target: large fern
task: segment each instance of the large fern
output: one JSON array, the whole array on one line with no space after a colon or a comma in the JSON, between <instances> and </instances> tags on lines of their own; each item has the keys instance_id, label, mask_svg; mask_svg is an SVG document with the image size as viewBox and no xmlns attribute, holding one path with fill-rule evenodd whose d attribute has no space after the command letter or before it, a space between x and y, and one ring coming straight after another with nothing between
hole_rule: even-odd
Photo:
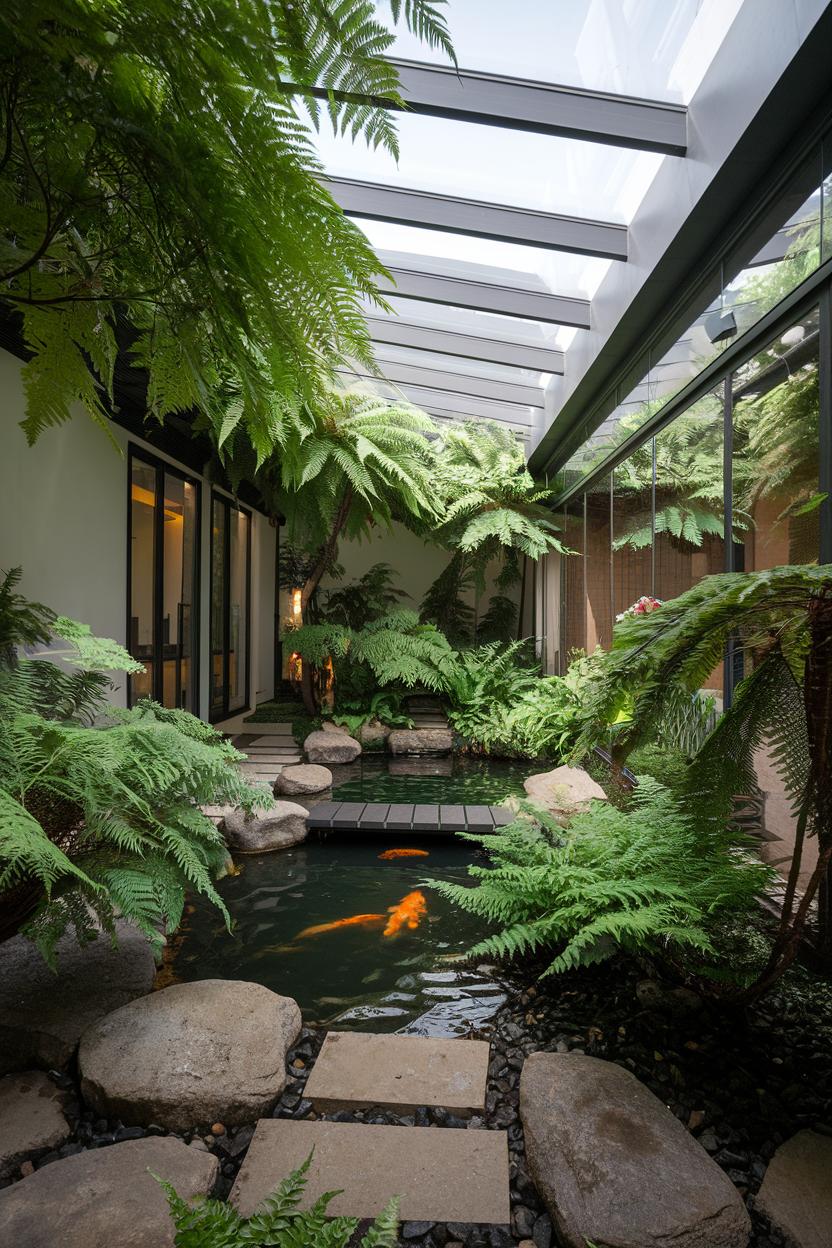
<instances>
[{"instance_id":1,"label":"large fern","mask_svg":"<svg viewBox=\"0 0 832 1248\"><path fill-rule=\"evenodd\" d=\"M716 925L750 912L773 873L750 854L736 836L703 824L658 783L645 777L627 810L599 801L564 828L549 815L526 804L517 819L494 835L465 837L487 849L492 865L469 867L475 888L432 879L428 882L464 910L497 925L499 930L472 948L468 955L514 959L540 952L552 954L544 974L561 972L604 959L621 949L671 959L694 956L706 972L717 953L711 936Z\"/></svg>"},{"instance_id":2,"label":"large fern","mask_svg":"<svg viewBox=\"0 0 832 1248\"><path fill-rule=\"evenodd\" d=\"M175 1248L242 1248L255 1245L272 1248L367 1248L394 1248L397 1242L398 1202L394 1198L359 1239L355 1238L359 1224L358 1218L328 1216L327 1209L337 1192L324 1192L307 1211L299 1208L308 1179L307 1175L312 1159L311 1154L300 1167L285 1178L275 1192L248 1218L241 1216L232 1205L220 1200L205 1199L190 1203L179 1196L171 1184L156 1176L166 1193L176 1230Z\"/></svg>"},{"instance_id":3,"label":"large fern","mask_svg":"<svg viewBox=\"0 0 832 1248\"><path fill-rule=\"evenodd\" d=\"M154 418L196 413L196 428L209 431L225 454L244 441L260 463L280 444L301 400L313 398L337 364L348 355L373 367L361 298L383 303L376 287L383 270L359 228L345 216L325 188L312 137L321 119L318 95L334 128L398 152L392 104L401 106L397 73L387 58L395 33L369 0L145 0L102 4L78 0L6 0L0 10L0 283L3 305L18 316L30 358L24 369L29 440L68 418L76 401L108 430L116 365L136 368L135 382L146 387L146 408ZM412 0L392 7L393 23L403 20L426 42L452 55L441 0Z\"/></svg>"},{"instance_id":4,"label":"large fern","mask_svg":"<svg viewBox=\"0 0 832 1248\"><path fill-rule=\"evenodd\" d=\"M109 686L106 670L133 670L134 660L113 642L92 638L88 629L42 609L41 641L49 619L70 644L60 653L80 669L70 673L41 657L0 663L0 889L4 936L21 928L37 942L47 959L68 924L82 941L93 937L100 926L112 934L117 913L136 923L156 946L163 941L159 928L174 929L180 921L186 889L202 892L229 918L213 883L227 856L222 836L198 807L219 801L250 809L267 798L244 783L236 765L242 757L211 727L182 710L169 710L145 700L128 712L109 707L103 698ZM6 638L32 639L27 621L34 608L7 600L0 614Z\"/></svg>"},{"instance_id":5,"label":"large fern","mask_svg":"<svg viewBox=\"0 0 832 1248\"><path fill-rule=\"evenodd\" d=\"M648 739L678 698L698 692L720 661L730 640L736 666L742 663L748 673L735 689L732 703L702 746L687 773L688 798L718 827L729 818L733 794L747 792L756 780L755 753L767 745L796 817L796 838L778 935L769 965L756 990L766 989L795 957L812 902L817 894L820 945L832 946L832 893L827 875L832 856L832 731L828 709L832 700L832 566L797 565L750 573L728 573L710 577L648 615L625 619L615 627L611 654L598 660L586 690L577 756L608 735L608 726L625 707L631 716L616 742L618 758ZM798 900L798 884L805 836L818 837L818 860Z\"/></svg>"}]
</instances>

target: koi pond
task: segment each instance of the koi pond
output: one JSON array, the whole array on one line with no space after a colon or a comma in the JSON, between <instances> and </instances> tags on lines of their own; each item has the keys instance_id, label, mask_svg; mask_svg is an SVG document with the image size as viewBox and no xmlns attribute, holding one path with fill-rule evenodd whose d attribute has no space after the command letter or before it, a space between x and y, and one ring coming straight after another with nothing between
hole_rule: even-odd
<instances>
[{"instance_id":1,"label":"koi pond","mask_svg":"<svg viewBox=\"0 0 832 1248\"><path fill-rule=\"evenodd\" d=\"M240 874L223 879L219 887L235 923L230 935L214 908L202 903L188 909L172 967L176 979L231 978L255 981L297 1000L308 1024L456 1036L489 1017L503 1000L503 990L488 966L457 965L456 958L488 933L480 919L462 913L423 882L426 876L466 884L468 864L484 858L473 844L449 836L382 833L373 836L337 831L280 853L237 856ZM370 755L350 766L334 770L333 801L496 804L508 795L520 795L529 764L464 759L377 759Z\"/></svg>"}]
</instances>

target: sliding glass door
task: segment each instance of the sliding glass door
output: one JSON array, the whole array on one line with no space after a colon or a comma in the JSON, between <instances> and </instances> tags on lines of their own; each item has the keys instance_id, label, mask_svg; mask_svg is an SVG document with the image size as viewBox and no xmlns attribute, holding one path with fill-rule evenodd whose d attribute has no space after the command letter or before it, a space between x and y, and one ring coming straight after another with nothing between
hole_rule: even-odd
<instances>
[{"instance_id":1,"label":"sliding glass door","mask_svg":"<svg viewBox=\"0 0 832 1248\"><path fill-rule=\"evenodd\" d=\"M215 493L212 497L211 598L211 661L210 716L212 721L221 720L249 705L250 580L251 513L237 506L230 499Z\"/></svg>"},{"instance_id":2,"label":"sliding glass door","mask_svg":"<svg viewBox=\"0 0 832 1248\"><path fill-rule=\"evenodd\" d=\"M199 484L170 466L131 447L129 460L128 567L128 649L143 665L144 671L129 678L128 697L131 706L141 697L150 697L168 707L180 707L198 714Z\"/></svg>"}]
</instances>

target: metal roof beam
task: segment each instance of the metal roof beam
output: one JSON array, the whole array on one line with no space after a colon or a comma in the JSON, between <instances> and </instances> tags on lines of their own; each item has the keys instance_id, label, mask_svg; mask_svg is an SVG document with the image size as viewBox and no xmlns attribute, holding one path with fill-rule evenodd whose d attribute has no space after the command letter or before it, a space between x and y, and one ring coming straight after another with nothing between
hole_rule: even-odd
<instances>
[{"instance_id":1,"label":"metal roof beam","mask_svg":"<svg viewBox=\"0 0 832 1248\"><path fill-rule=\"evenodd\" d=\"M394 382L388 378L413 405L429 412L436 410L455 413L463 418L477 418L501 420L523 428L532 428L533 409L527 405L501 401L493 398L478 397L468 392L459 392L413 383ZM348 382L366 381L372 382L380 379L345 368L337 370Z\"/></svg>"},{"instance_id":2,"label":"metal roof beam","mask_svg":"<svg viewBox=\"0 0 832 1248\"><path fill-rule=\"evenodd\" d=\"M598 143L683 156L687 148L687 112L683 106L465 69L460 70L405 60L392 59L400 79L400 91L409 112L550 135L571 137Z\"/></svg>"},{"instance_id":3,"label":"metal roof beam","mask_svg":"<svg viewBox=\"0 0 832 1248\"><path fill-rule=\"evenodd\" d=\"M628 255L628 228L624 225L472 200L408 188L402 188L347 178L324 177L324 184L345 212L349 215L486 238L493 240L624 261Z\"/></svg>"},{"instance_id":4,"label":"metal roof beam","mask_svg":"<svg viewBox=\"0 0 832 1248\"><path fill-rule=\"evenodd\" d=\"M544 390L537 386L498 380L480 375L453 372L442 369L405 364L398 361L379 359L378 364L385 380L399 386L416 386L442 392L493 401L518 404L525 407L544 408ZM363 378L369 374L359 373Z\"/></svg>"},{"instance_id":5,"label":"metal roof beam","mask_svg":"<svg viewBox=\"0 0 832 1248\"><path fill-rule=\"evenodd\" d=\"M590 329L590 304L588 300L557 295L553 293L469 278L458 277L386 264L393 281L380 281L379 286L384 293L408 299L464 308L515 318L584 329ZM385 264L384 252L379 256Z\"/></svg>"},{"instance_id":6,"label":"metal roof beam","mask_svg":"<svg viewBox=\"0 0 832 1248\"><path fill-rule=\"evenodd\" d=\"M367 322L371 339L377 343L531 370L562 375L564 369L564 352L545 346L469 333L464 333L412 323L402 317L367 317Z\"/></svg>"}]
</instances>

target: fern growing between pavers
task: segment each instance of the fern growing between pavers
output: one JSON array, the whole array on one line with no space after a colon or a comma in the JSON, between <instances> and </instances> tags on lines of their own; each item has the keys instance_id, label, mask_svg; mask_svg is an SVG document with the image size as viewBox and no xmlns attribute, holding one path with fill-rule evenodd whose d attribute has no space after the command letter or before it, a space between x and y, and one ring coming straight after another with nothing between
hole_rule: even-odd
<instances>
[{"instance_id":1,"label":"fern growing between pavers","mask_svg":"<svg viewBox=\"0 0 832 1248\"><path fill-rule=\"evenodd\" d=\"M750 913L772 877L772 870L746 852L743 838L699 821L659 784L645 777L627 809L596 802L564 828L549 814L526 804L516 820L495 835L464 834L488 850L492 866L469 866L469 874L478 884L473 888L438 880L427 882L462 909L500 926L498 931L469 950L470 956L512 959L550 950L553 954L544 974L558 973L607 959L619 950L657 956L665 960L694 959L706 978L717 955L713 937L716 926Z\"/></svg>"},{"instance_id":2,"label":"fern growing between pavers","mask_svg":"<svg viewBox=\"0 0 832 1248\"><path fill-rule=\"evenodd\" d=\"M327 1208L338 1192L328 1192L321 1195L309 1210L299 1210L312 1158L311 1154L306 1161L283 1181L273 1195L267 1198L249 1218L242 1217L232 1205L220 1200L207 1199L191 1204L180 1198L171 1184L159 1179L167 1195L176 1230L175 1248L243 1248L247 1245L267 1248L348 1248L394 1248L397 1242L398 1202L392 1200L357 1243L353 1238L359 1226L358 1218L328 1216Z\"/></svg>"}]
</instances>

